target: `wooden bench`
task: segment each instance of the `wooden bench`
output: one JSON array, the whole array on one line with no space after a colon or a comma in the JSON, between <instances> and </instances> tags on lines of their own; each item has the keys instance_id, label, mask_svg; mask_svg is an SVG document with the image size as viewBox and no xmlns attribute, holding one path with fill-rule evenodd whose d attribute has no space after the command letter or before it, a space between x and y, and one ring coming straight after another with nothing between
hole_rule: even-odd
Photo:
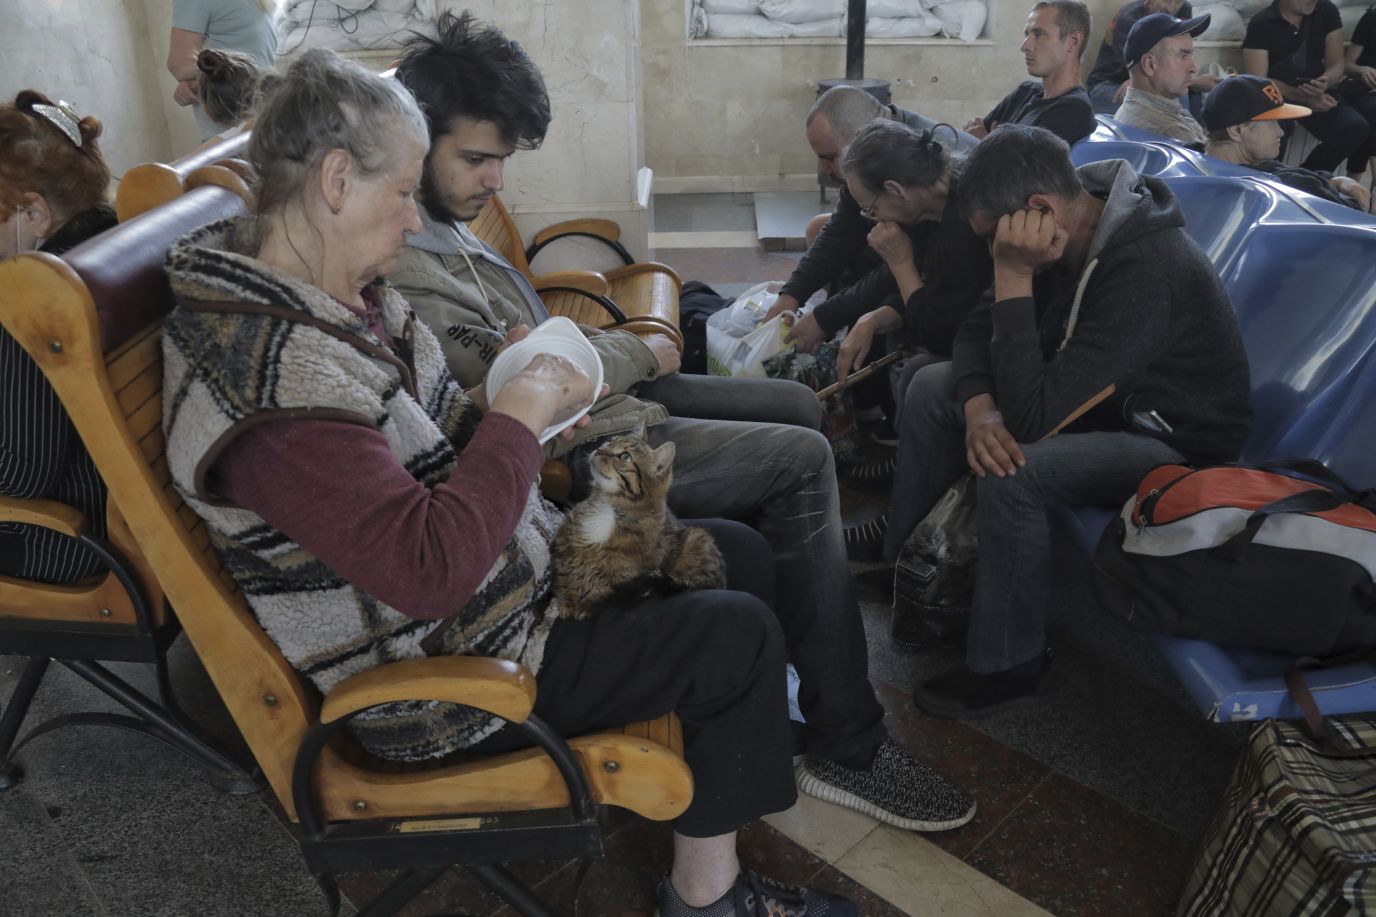
<instances>
[{"instance_id":1,"label":"wooden bench","mask_svg":"<svg viewBox=\"0 0 1376 917\"><path fill-rule=\"evenodd\" d=\"M165 651L181 631L178 620L168 607L161 587L114 499L107 502L105 539L92 534L90 521L73 507L49 500L0 497L0 520L42 526L79 540L102 561L105 570L77 583L54 585L0 576L0 652L24 657L24 669L0 720L0 790L15 787L24 775L15 757L27 742L64 725L102 725L134 730L175 747L209 770L213 783L231 792L252 792L261 786L261 778L204 741L179 709L171 692ZM125 708L130 715L91 711L62 715L33 726L18 739L35 694L53 660L70 669ZM13 333L26 314L47 308L43 293L23 284L7 283L0 290L0 323ZM161 381L116 379L119 404L144 422L157 419L157 406L149 401ZM159 265L140 265L127 251L115 246L106 252L113 263L129 262L123 284L133 297L146 295L164 281ZM102 664L110 661L147 663L154 667L157 699L148 697ZM151 231L169 237L193 228L195 223L150 213L138 221L137 233ZM221 194L203 202L197 220L225 217L244 211L240 198ZM42 342L51 360L67 360L61 335L53 335ZM62 262L48 258L54 271L70 273ZM5 277L18 265L4 262Z\"/></svg>"},{"instance_id":2,"label":"wooden bench","mask_svg":"<svg viewBox=\"0 0 1376 917\"><path fill-rule=\"evenodd\" d=\"M494 195L469 225L474 234L530 279L551 315L563 315L579 323L604 328L621 328L642 335L656 333L669 335L682 351L682 337L679 327L679 293L683 283L671 267L655 262L634 263L618 241L619 228L608 220L576 220L549 227L538 234L530 250L530 256L552 241L572 235L591 236L611 242L627 264L606 272L565 271L541 276L534 275L517 227L500 199Z\"/></svg>"},{"instance_id":3,"label":"wooden bench","mask_svg":"<svg viewBox=\"0 0 1376 917\"><path fill-rule=\"evenodd\" d=\"M234 184L230 176L244 177L241 163L251 135L245 132L195 152L171 163L149 162L130 168L121 179L116 191L115 208L119 221L124 222L176 198L191 188L203 183ZM194 182L191 177L199 171L218 165L219 169L203 172ZM220 165L228 161L235 165Z\"/></svg>"},{"instance_id":4,"label":"wooden bench","mask_svg":"<svg viewBox=\"0 0 1376 917\"><path fill-rule=\"evenodd\" d=\"M16 291L2 321L46 373L91 452L139 554L175 608L189 639L287 815L301 824L303 854L337 912L339 904L335 873L356 871L405 870L368 914L393 914L451 865L462 864L524 914L552 914L500 863L507 860L589 857L603 852L597 806L616 805L656 820L673 819L692 801L692 777L682 757L682 731L675 717L564 741L531 715L537 685L528 670L510 662L473 656L404 660L349 677L323 699L289 665L259 625L233 580L222 567L205 524L179 497L163 454L161 323L174 304L168 285L140 282L161 267L166 247L182 230L222 213L229 191L205 186L69 252L65 261L34 252L0 263L0 289ZM406 699L466 704L519 723L536 747L507 754L445 761L429 768L371 759L342 729L353 716L377 705Z\"/></svg>"}]
</instances>

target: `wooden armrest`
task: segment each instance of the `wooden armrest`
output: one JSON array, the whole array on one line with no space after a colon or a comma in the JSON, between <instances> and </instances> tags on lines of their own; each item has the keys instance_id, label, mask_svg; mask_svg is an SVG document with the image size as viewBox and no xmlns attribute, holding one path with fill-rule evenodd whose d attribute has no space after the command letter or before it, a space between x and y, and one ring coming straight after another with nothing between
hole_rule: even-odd
<instances>
[{"instance_id":1,"label":"wooden armrest","mask_svg":"<svg viewBox=\"0 0 1376 917\"><path fill-rule=\"evenodd\" d=\"M224 167L237 174L251 185L256 182L257 178L256 173L252 165L243 159L237 158L228 158L217 161L214 165Z\"/></svg>"},{"instance_id":2,"label":"wooden armrest","mask_svg":"<svg viewBox=\"0 0 1376 917\"><path fill-rule=\"evenodd\" d=\"M674 269L664 263L649 261L651 262L639 262L619 267L606 271L607 279L612 280L643 273L654 273L667 275L675 285L676 290L681 291L683 283L682 279Z\"/></svg>"},{"instance_id":3,"label":"wooden armrest","mask_svg":"<svg viewBox=\"0 0 1376 917\"><path fill-rule=\"evenodd\" d=\"M557 504L568 505L572 487L572 477L570 469L562 460L550 458L546 460L540 471L539 484L542 495L547 499Z\"/></svg>"},{"instance_id":4,"label":"wooden armrest","mask_svg":"<svg viewBox=\"0 0 1376 917\"><path fill-rule=\"evenodd\" d=\"M540 275L532 278L532 284L538 292L545 289L559 287L576 289L598 296L606 296L610 289L610 283L603 274L591 271L569 270Z\"/></svg>"},{"instance_id":5,"label":"wooden armrest","mask_svg":"<svg viewBox=\"0 0 1376 917\"><path fill-rule=\"evenodd\" d=\"M409 700L427 700L457 703L494 713L512 722L523 722L530 714L536 695L536 682L530 671L514 662L487 657L453 656L404 660L364 671L341 682L326 697L321 707L320 722L330 723L346 715L382 703Z\"/></svg>"},{"instance_id":6,"label":"wooden armrest","mask_svg":"<svg viewBox=\"0 0 1376 917\"><path fill-rule=\"evenodd\" d=\"M628 331L642 338L651 334L660 334L668 337L674 342L681 358L684 344L681 330L668 321L652 316L633 316L623 323L613 323L602 327L603 331L621 330Z\"/></svg>"},{"instance_id":7,"label":"wooden armrest","mask_svg":"<svg viewBox=\"0 0 1376 917\"><path fill-rule=\"evenodd\" d=\"M0 522L13 522L40 526L75 538L86 532L87 520L83 513L74 507L55 501L39 499L25 499L0 495Z\"/></svg>"},{"instance_id":8,"label":"wooden armrest","mask_svg":"<svg viewBox=\"0 0 1376 917\"><path fill-rule=\"evenodd\" d=\"M568 235L582 235L598 237L610 241L619 241L620 229L618 224L611 220L598 218L582 218L561 222L544 228L533 237L532 244L538 248L556 238Z\"/></svg>"},{"instance_id":9,"label":"wooden armrest","mask_svg":"<svg viewBox=\"0 0 1376 917\"><path fill-rule=\"evenodd\" d=\"M201 186L212 185L224 188L237 194L251 209L254 199L253 192L244 178L236 171L223 164L203 166L191 173L185 180L185 187L188 191Z\"/></svg>"}]
</instances>

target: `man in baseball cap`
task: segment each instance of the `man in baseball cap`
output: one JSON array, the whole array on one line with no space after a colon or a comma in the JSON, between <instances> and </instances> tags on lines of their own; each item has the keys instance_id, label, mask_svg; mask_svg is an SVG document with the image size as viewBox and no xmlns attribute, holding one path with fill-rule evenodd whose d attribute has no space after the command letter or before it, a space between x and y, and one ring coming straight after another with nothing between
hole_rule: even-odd
<instances>
[{"instance_id":1,"label":"man in baseball cap","mask_svg":"<svg viewBox=\"0 0 1376 917\"><path fill-rule=\"evenodd\" d=\"M1193 38L1206 30L1210 22L1209 14L1184 20L1165 13L1154 13L1143 17L1134 24L1127 38L1124 57L1129 71L1129 86L1122 104L1114 116L1117 121L1188 144L1204 145L1205 137L1202 127L1180 104L1180 97L1186 94L1196 70L1193 57Z\"/></svg>"},{"instance_id":2,"label":"man in baseball cap","mask_svg":"<svg viewBox=\"0 0 1376 917\"><path fill-rule=\"evenodd\" d=\"M1285 184L1305 192L1364 211L1369 208L1370 198L1366 188L1351 179L1298 167L1283 166L1277 159L1283 134L1282 122L1310 116L1311 108L1286 102L1279 87L1271 80L1253 75L1236 75L1225 80L1206 98L1203 114L1208 131L1205 153L1215 158L1252 168L1272 175Z\"/></svg>"}]
</instances>

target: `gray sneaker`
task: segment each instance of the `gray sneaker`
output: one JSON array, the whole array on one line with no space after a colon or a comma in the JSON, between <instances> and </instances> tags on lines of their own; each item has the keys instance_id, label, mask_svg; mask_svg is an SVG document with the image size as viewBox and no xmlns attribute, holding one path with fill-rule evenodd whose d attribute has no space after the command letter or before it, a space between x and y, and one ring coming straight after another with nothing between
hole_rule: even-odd
<instances>
[{"instance_id":1,"label":"gray sneaker","mask_svg":"<svg viewBox=\"0 0 1376 917\"><path fill-rule=\"evenodd\" d=\"M870 768L858 771L815 756L806 756L795 770L799 789L814 797L855 810L888 824L915 831L941 831L963 826L975 816L976 804L963 789L920 762L906 749L891 738L887 738L880 744Z\"/></svg>"},{"instance_id":2,"label":"gray sneaker","mask_svg":"<svg viewBox=\"0 0 1376 917\"><path fill-rule=\"evenodd\" d=\"M751 870L744 870L739 875L734 886L719 900L702 908L690 907L681 901L668 876L662 878L657 889L658 905L654 917L859 917L856 905L848 899L816 889L782 884L763 877Z\"/></svg>"}]
</instances>

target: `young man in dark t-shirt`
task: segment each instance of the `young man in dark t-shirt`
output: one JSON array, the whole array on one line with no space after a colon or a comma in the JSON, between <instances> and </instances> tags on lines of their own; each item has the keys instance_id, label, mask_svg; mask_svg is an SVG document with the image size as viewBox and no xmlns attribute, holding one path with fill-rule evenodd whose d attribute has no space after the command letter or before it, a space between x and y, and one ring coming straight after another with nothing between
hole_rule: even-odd
<instances>
[{"instance_id":1,"label":"young man in dark t-shirt","mask_svg":"<svg viewBox=\"0 0 1376 917\"><path fill-rule=\"evenodd\" d=\"M1034 6L1028 18L1021 48L1029 74L1040 79L1022 82L984 117L973 119L965 128L973 136L982 138L999 125L1015 123L1046 128L1072 145L1094 131L1096 124L1088 96L1080 77L1080 60L1091 29L1091 20L1087 7L1078 0L1044 0Z\"/></svg>"},{"instance_id":2,"label":"young man in dark t-shirt","mask_svg":"<svg viewBox=\"0 0 1376 917\"><path fill-rule=\"evenodd\" d=\"M1298 121L1321 142L1301 164L1311 170L1331 171L1347 160L1349 176L1364 174L1369 157L1376 153L1371 141L1372 121L1376 119L1376 100L1359 99L1354 105L1343 99L1337 88L1346 70L1341 14L1331 0L1274 0L1270 6L1252 15L1243 42L1243 69L1246 73L1273 78L1285 99L1314 110L1310 116Z\"/></svg>"}]
</instances>

